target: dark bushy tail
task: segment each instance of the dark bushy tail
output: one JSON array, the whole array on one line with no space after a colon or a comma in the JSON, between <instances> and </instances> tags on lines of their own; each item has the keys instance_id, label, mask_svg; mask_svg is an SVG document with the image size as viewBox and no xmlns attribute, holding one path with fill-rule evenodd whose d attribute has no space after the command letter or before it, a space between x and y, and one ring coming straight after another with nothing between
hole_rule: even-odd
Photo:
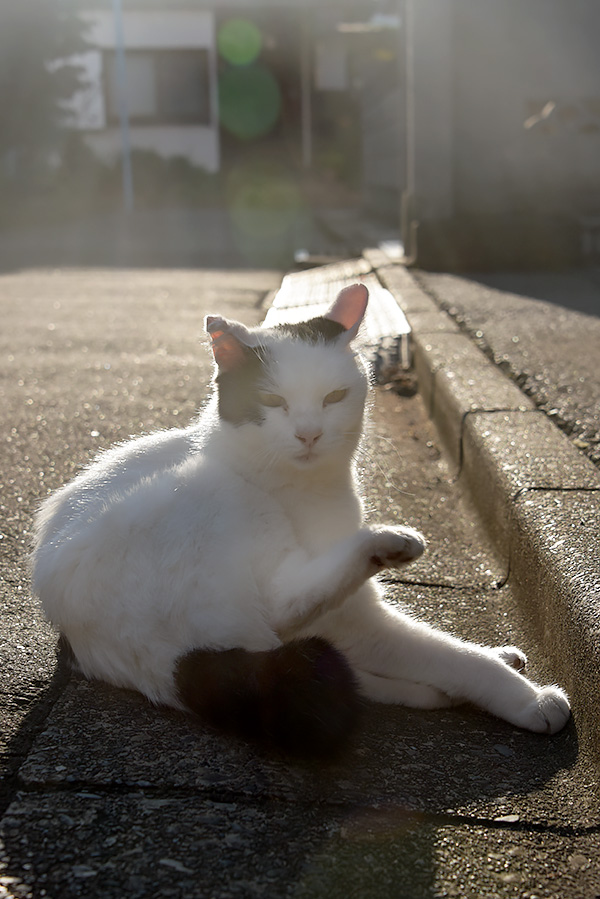
<instances>
[{"instance_id":1,"label":"dark bushy tail","mask_svg":"<svg viewBox=\"0 0 600 899\"><path fill-rule=\"evenodd\" d=\"M244 649L218 650L195 649L177 661L175 679L180 700L206 722L223 731L250 740L257 740L287 754L304 757L333 757L343 749L357 722L359 701L355 677L345 657L324 639L313 637L290 642L267 652L250 652Z\"/></svg>"}]
</instances>

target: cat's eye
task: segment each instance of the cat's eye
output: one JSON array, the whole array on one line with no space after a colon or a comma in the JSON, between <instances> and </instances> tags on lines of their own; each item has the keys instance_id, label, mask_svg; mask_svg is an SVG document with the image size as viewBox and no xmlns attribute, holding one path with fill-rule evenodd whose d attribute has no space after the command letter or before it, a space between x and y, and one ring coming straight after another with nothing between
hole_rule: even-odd
<instances>
[{"instance_id":1,"label":"cat's eye","mask_svg":"<svg viewBox=\"0 0 600 899\"><path fill-rule=\"evenodd\" d=\"M328 405L338 403L344 399L347 394L347 389L339 389L331 392L326 395L323 402L323 405Z\"/></svg>"},{"instance_id":2,"label":"cat's eye","mask_svg":"<svg viewBox=\"0 0 600 899\"><path fill-rule=\"evenodd\" d=\"M260 403L264 406L271 407L285 407L286 403L285 398L281 396L273 393L261 392L259 394L259 399Z\"/></svg>"}]
</instances>

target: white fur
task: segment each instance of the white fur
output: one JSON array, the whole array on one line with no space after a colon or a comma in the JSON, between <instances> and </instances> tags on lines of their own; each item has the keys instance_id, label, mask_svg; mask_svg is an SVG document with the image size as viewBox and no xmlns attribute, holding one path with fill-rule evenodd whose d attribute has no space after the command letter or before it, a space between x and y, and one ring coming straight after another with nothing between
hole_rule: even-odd
<instances>
[{"instance_id":1,"label":"white fur","mask_svg":"<svg viewBox=\"0 0 600 899\"><path fill-rule=\"evenodd\" d=\"M88 469L46 501L37 516L32 582L49 618L68 639L84 675L139 690L153 701L178 705L172 678L176 659L194 647L267 649L300 634L323 635L346 654L367 697L429 709L469 700L518 726L549 733L562 728L569 716L568 699L558 687L539 688L515 669L524 665L524 656L513 648L490 649L460 641L416 621L384 603L380 586L371 578L383 567L399 567L424 551L423 537L407 528L365 528L351 463L361 434L368 379L343 334L336 342L313 344L235 326L273 354L265 389L286 398L286 407L265 408L265 421L234 426L218 419L214 400L193 426L134 439L101 455ZM297 433L322 433L306 459ZM342 401L324 406L324 396L343 387L349 391ZM223 326L223 319L211 319L213 331Z\"/></svg>"}]
</instances>

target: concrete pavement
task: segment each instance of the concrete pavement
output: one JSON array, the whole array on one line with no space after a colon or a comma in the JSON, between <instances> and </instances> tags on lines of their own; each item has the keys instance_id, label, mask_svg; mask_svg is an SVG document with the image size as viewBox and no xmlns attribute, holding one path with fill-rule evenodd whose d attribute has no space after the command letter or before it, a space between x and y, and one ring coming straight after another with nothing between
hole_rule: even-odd
<instances>
[{"instance_id":1,"label":"concrete pavement","mask_svg":"<svg viewBox=\"0 0 600 899\"><path fill-rule=\"evenodd\" d=\"M378 273L400 302L414 328L415 357L421 392L455 465L508 568L510 582L533 620L537 635L581 714L580 734L598 753L600 726L597 698L600 686L600 477L598 451L600 412L600 379L597 362L600 345L600 318L562 307L483 288L474 280L409 271L400 266L380 266ZM593 294L593 283L577 274L570 277L571 294L565 294L565 302L573 302L578 283L587 301ZM545 275L546 284L556 284L551 275ZM566 274L554 276L565 284ZM600 288L596 295L600 313Z\"/></svg>"},{"instance_id":2,"label":"concrete pavement","mask_svg":"<svg viewBox=\"0 0 600 899\"><path fill-rule=\"evenodd\" d=\"M463 277L422 272L414 272L416 282L442 306L490 359L562 430L570 436L580 450L600 465L600 378L597 361L600 354L600 269L589 267L570 271L484 274Z\"/></svg>"},{"instance_id":3,"label":"concrete pavement","mask_svg":"<svg viewBox=\"0 0 600 899\"><path fill-rule=\"evenodd\" d=\"M260 321L282 274L277 271L46 271L13 273L0 278L3 419L9 423L3 444L2 664L4 807L0 861L0 896L126 896L469 897L600 897L600 806L595 749L593 640L577 602L593 612L596 508L582 504L562 535L555 528L580 502L597 497L597 469L473 343L412 275L375 251L356 263L356 276L372 272L396 296L413 326L415 358L422 394L404 399L379 387L362 467L371 519L419 526L429 539L430 551L400 578L389 578L391 596L432 622L473 640L519 643L528 652L534 677L567 682L576 699L574 722L552 740L530 735L467 708L428 713L370 705L346 760L324 769L294 766L208 732L182 715L152 708L135 694L69 678L54 662L54 638L29 596L25 563L31 515L40 497L67 479L98 448L137 432L188 421L203 396L210 370L208 353L198 342L203 313L216 310L249 323ZM569 595L543 608L538 597L524 605L527 577L553 578ZM561 633L579 628L586 640L576 649ZM474 498L486 515L490 537L470 507ZM535 555L531 532L541 538L552 530ZM563 574L563 557L570 562L571 581ZM353 262L347 262L343 278L353 277Z\"/></svg>"}]
</instances>

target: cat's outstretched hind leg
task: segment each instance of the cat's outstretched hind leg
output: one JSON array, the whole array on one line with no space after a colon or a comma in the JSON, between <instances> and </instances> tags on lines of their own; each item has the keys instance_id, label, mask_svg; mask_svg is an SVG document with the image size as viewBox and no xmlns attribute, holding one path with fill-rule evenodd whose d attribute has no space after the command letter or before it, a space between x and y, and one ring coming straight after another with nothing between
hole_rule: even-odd
<instances>
[{"instance_id":1,"label":"cat's outstretched hind leg","mask_svg":"<svg viewBox=\"0 0 600 899\"><path fill-rule=\"evenodd\" d=\"M540 686L524 676L520 670L525 662L525 655L513 647L491 648L458 639L429 626L382 602L377 595L362 591L348 599L344 606L318 622L319 630L324 637L333 636L356 670L370 671L389 681L409 681L441 691L457 702L468 701L515 725L539 733L555 733L565 726L570 716L569 700L565 692L555 686ZM397 701L406 702L401 696Z\"/></svg>"},{"instance_id":2,"label":"cat's outstretched hind leg","mask_svg":"<svg viewBox=\"0 0 600 899\"><path fill-rule=\"evenodd\" d=\"M263 743L288 755L321 758L335 756L344 748L357 722L359 701L355 677L345 657L324 639L315 637L293 641L268 651L252 652L239 648L224 650L195 649L178 659L174 675L178 696L182 703L207 723L227 733Z\"/></svg>"},{"instance_id":3,"label":"cat's outstretched hind leg","mask_svg":"<svg viewBox=\"0 0 600 899\"><path fill-rule=\"evenodd\" d=\"M366 671L356 670L356 675L358 680L361 693L370 700L377 702L402 705L408 707L428 710L446 708L459 704L460 700L454 700L441 690L426 684L421 684L401 678L383 677Z\"/></svg>"}]
</instances>

